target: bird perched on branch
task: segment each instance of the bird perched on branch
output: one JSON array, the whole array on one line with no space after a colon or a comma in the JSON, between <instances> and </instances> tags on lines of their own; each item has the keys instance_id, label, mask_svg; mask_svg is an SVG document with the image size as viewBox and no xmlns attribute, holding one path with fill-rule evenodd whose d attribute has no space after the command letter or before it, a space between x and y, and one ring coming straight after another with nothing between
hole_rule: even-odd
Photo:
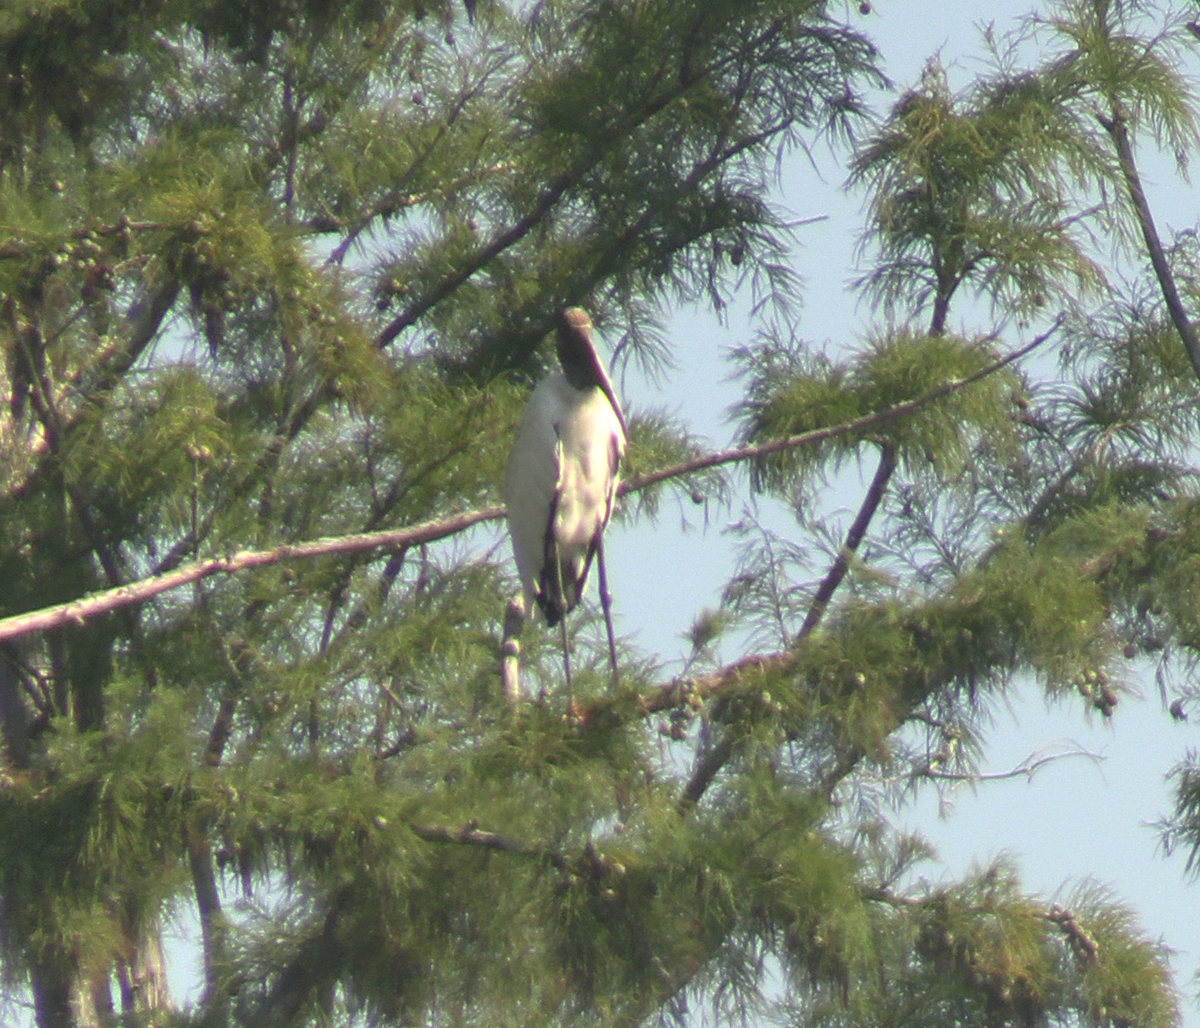
<instances>
[{"instance_id":1,"label":"bird perched on branch","mask_svg":"<svg viewBox=\"0 0 1200 1028\"><path fill-rule=\"evenodd\" d=\"M560 625L567 683L572 679L564 618L581 599L593 558L597 562L614 679L616 675L616 654L602 537L613 510L620 461L625 451L627 432L621 408L595 344L591 319L582 308L568 308L558 317L557 353L562 372L548 375L536 387L529 400L508 461L505 485L508 524L527 614L535 601L551 627Z\"/></svg>"}]
</instances>

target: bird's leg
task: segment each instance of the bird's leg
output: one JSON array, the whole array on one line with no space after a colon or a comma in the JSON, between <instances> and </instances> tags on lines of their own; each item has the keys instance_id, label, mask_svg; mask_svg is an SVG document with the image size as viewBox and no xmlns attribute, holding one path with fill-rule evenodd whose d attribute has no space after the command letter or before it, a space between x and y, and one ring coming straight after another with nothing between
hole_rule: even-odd
<instances>
[{"instance_id":1,"label":"bird's leg","mask_svg":"<svg viewBox=\"0 0 1200 1028\"><path fill-rule=\"evenodd\" d=\"M560 619L560 629L563 652L563 659L565 676L567 688L567 705L569 714L573 705L572 684L572 678L568 638L565 616Z\"/></svg>"},{"instance_id":2,"label":"bird's leg","mask_svg":"<svg viewBox=\"0 0 1200 1028\"><path fill-rule=\"evenodd\" d=\"M572 681L566 620L566 603L561 563L557 539L550 546L560 610L560 616L559 620L563 653L564 670L567 688L568 715L570 715L573 700L572 691Z\"/></svg>"},{"instance_id":3,"label":"bird's leg","mask_svg":"<svg viewBox=\"0 0 1200 1028\"><path fill-rule=\"evenodd\" d=\"M508 603L503 624L502 663L502 680L506 697L511 705L516 705L521 698L519 663L520 657L520 635L525 617L525 608L523 597L518 594Z\"/></svg>"},{"instance_id":4,"label":"bird's leg","mask_svg":"<svg viewBox=\"0 0 1200 1028\"><path fill-rule=\"evenodd\" d=\"M612 682L614 689L619 685L619 678L615 637L612 616L612 597L608 583L603 537L601 532L597 538L596 555L599 583L600 600L605 621L612 674Z\"/></svg>"}]
</instances>

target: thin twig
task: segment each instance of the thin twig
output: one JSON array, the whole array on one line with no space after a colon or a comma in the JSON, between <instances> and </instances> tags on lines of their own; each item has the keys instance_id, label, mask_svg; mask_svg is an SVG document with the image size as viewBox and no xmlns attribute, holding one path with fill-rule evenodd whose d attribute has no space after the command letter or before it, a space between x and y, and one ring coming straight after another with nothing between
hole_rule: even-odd
<instances>
[{"instance_id":1,"label":"thin twig","mask_svg":"<svg viewBox=\"0 0 1200 1028\"><path fill-rule=\"evenodd\" d=\"M1075 749L1037 754L1032 754L1020 763L1006 770L995 772L951 772L940 770L931 762L901 777L887 780L887 785L918 778L955 783L980 783L1001 781L1019 778L1032 779L1041 768L1063 759L1083 757L1097 764L1106 759L1101 755L1080 747Z\"/></svg>"}]
</instances>

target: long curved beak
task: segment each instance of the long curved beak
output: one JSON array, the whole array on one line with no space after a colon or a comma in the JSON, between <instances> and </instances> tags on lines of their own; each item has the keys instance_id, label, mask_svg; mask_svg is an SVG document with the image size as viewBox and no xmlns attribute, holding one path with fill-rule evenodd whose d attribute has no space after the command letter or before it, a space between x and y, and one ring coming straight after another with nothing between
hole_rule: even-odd
<instances>
[{"instance_id":1,"label":"long curved beak","mask_svg":"<svg viewBox=\"0 0 1200 1028\"><path fill-rule=\"evenodd\" d=\"M628 430L622 409L607 371L595 345L594 332L590 317L584 309L576 307L564 310L560 316L558 332L558 353L560 362L570 378L572 371L580 372L585 380L601 389L607 398L617 418L624 436L628 441Z\"/></svg>"}]
</instances>

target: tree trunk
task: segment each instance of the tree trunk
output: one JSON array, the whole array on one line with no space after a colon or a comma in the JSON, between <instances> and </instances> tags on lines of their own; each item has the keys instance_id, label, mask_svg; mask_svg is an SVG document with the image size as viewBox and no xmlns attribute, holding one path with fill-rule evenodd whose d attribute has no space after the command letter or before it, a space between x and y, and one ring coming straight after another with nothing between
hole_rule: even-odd
<instances>
[{"instance_id":1,"label":"tree trunk","mask_svg":"<svg viewBox=\"0 0 1200 1028\"><path fill-rule=\"evenodd\" d=\"M71 984L73 976L70 969L56 961L39 960L34 962L30 970L37 1028L76 1028L72 1007Z\"/></svg>"},{"instance_id":2,"label":"tree trunk","mask_svg":"<svg viewBox=\"0 0 1200 1028\"><path fill-rule=\"evenodd\" d=\"M29 765L28 711L21 693L20 675L6 654L0 653L0 732L9 766L16 768L25 768Z\"/></svg>"},{"instance_id":3,"label":"tree trunk","mask_svg":"<svg viewBox=\"0 0 1200 1028\"><path fill-rule=\"evenodd\" d=\"M165 960L160 927L156 922L151 928L138 934L137 938L131 940L132 958L128 961L120 960L116 971L120 988L123 1023L133 1028L144 1023L153 1023L159 1019L155 1017L147 1018L141 1015L152 1014L171 1008L166 978Z\"/></svg>"},{"instance_id":4,"label":"tree trunk","mask_svg":"<svg viewBox=\"0 0 1200 1028\"><path fill-rule=\"evenodd\" d=\"M77 975L73 987L72 1009L75 1020L76 1028L107 1028L115 1024L115 1017L110 978L110 969L106 967L101 971L96 971L89 975Z\"/></svg>"},{"instance_id":5,"label":"tree trunk","mask_svg":"<svg viewBox=\"0 0 1200 1028\"><path fill-rule=\"evenodd\" d=\"M213 866L213 854L207 837L205 825L198 821L190 825L188 839L189 859L202 934L205 986L201 1004L204 1013L202 1023L210 1028L227 1024L229 1007L228 995L221 987L221 967L224 961L224 943L225 923L218 886Z\"/></svg>"}]
</instances>

